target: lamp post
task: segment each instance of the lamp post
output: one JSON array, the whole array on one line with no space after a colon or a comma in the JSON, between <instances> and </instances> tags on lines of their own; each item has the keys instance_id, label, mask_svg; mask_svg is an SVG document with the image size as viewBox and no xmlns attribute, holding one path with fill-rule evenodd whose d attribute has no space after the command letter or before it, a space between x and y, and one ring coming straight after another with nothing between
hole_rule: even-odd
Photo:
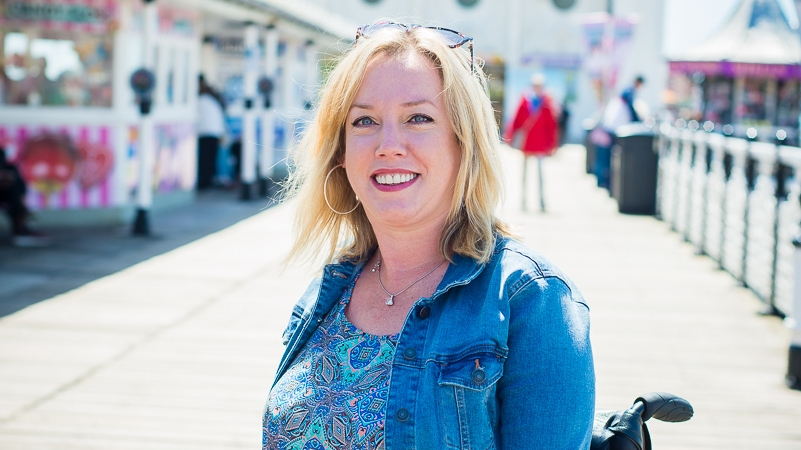
<instances>
[{"instance_id":1,"label":"lamp post","mask_svg":"<svg viewBox=\"0 0 801 450\"><path fill-rule=\"evenodd\" d=\"M140 110L139 143L138 157L139 161L138 173L139 177L136 196L136 210L132 233L138 236L146 236L150 235L149 213L153 202L153 168L155 151L154 124L150 114L152 106L152 93L155 86L155 77L152 71L154 64L153 44L157 30L158 12L154 0L143 0L145 5L144 10L143 33L143 67L135 72L131 78L131 86L135 93Z\"/></svg>"}]
</instances>

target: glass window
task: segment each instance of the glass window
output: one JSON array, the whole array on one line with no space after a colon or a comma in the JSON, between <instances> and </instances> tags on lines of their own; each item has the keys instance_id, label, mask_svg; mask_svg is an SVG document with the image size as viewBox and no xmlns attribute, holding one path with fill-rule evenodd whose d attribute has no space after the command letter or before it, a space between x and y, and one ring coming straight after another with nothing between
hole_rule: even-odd
<instances>
[{"instance_id":1,"label":"glass window","mask_svg":"<svg viewBox=\"0 0 801 450\"><path fill-rule=\"evenodd\" d=\"M718 124L730 124L732 120L732 104L733 84L731 79L719 77L707 78L705 85L705 99L704 120L708 120Z\"/></svg>"},{"instance_id":2,"label":"glass window","mask_svg":"<svg viewBox=\"0 0 801 450\"><path fill-rule=\"evenodd\" d=\"M745 79L740 115L743 125L764 125L766 120L766 107L765 109L767 86L767 80L761 79Z\"/></svg>"},{"instance_id":3,"label":"glass window","mask_svg":"<svg viewBox=\"0 0 801 450\"><path fill-rule=\"evenodd\" d=\"M779 83L778 91L777 112L777 121L776 125L780 127L797 127L799 122L799 84L798 80L784 80Z\"/></svg>"},{"instance_id":4,"label":"glass window","mask_svg":"<svg viewBox=\"0 0 801 450\"><path fill-rule=\"evenodd\" d=\"M0 29L0 34L3 64L0 73L0 104L15 105L77 106L111 107L112 98L112 41L110 36L58 30L43 30L33 27L15 30Z\"/></svg>"}]
</instances>

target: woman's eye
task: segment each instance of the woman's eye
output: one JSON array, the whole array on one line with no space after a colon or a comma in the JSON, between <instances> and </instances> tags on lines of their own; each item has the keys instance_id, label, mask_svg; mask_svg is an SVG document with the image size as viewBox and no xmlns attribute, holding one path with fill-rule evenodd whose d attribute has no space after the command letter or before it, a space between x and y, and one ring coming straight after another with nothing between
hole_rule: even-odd
<instances>
[{"instance_id":1,"label":"woman's eye","mask_svg":"<svg viewBox=\"0 0 801 450\"><path fill-rule=\"evenodd\" d=\"M410 122L415 123L424 123L433 122L432 118L428 116L420 114L418 114L411 117Z\"/></svg>"},{"instance_id":2,"label":"woman's eye","mask_svg":"<svg viewBox=\"0 0 801 450\"><path fill-rule=\"evenodd\" d=\"M375 124L375 121L368 117L359 117L351 124L356 127L361 127L373 125Z\"/></svg>"}]
</instances>

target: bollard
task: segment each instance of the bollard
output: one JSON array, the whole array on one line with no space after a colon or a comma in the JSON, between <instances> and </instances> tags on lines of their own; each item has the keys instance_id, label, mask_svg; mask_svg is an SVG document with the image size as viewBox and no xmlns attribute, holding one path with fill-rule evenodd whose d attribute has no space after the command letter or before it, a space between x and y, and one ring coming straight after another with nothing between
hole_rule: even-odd
<instances>
[{"instance_id":1,"label":"bollard","mask_svg":"<svg viewBox=\"0 0 801 450\"><path fill-rule=\"evenodd\" d=\"M788 355L788 368L785 380L787 385L792 389L796 389L801 390L801 233L792 241L795 249L794 256L794 279L793 302L792 308L789 316L785 318L784 322L786 326L792 330L792 335Z\"/></svg>"}]
</instances>

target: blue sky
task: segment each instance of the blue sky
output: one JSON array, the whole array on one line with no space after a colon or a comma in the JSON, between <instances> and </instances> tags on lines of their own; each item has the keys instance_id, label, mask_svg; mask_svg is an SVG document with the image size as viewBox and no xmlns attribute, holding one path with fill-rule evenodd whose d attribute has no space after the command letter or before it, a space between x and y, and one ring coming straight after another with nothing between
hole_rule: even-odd
<instances>
[{"instance_id":1,"label":"blue sky","mask_svg":"<svg viewBox=\"0 0 801 450\"><path fill-rule=\"evenodd\" d=\"M663 53L667 55L681 53L682 49L702 42L716 32L725 22L740 2L739 0L665 0L665 21L663 47ZM793 0L778 0L792 27L798 27L798 21Z\"/></svg>"}]
</instances>

